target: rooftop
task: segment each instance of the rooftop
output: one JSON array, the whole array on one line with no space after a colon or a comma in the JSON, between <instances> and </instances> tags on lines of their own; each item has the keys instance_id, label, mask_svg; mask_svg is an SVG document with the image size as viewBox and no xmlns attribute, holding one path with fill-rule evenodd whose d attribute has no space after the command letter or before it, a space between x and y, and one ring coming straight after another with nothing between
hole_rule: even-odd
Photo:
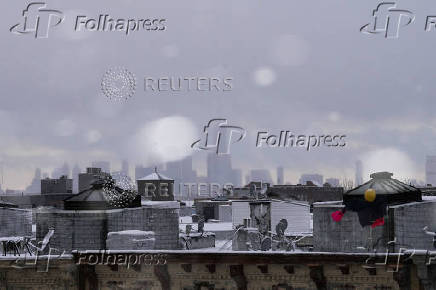
<instances>
[{"instance_id":1,"label":"rooftop","mask_svg":"<svg viewBox=\"0 0 436 290\"><path fill-rule=\"evenodd\" d=\"M374 189L378 196L387 196L390 202L405 202L422 201L421 191L413 186L404 183L396 179L392 178L393 174L388 172L378 172L370 175L371 179L367 182L355 188L350 190L344 194L344 200L349 198L363 196L368 189Z\"/></svg>"},{"instance_id":2,"label":"rooftop","mask_svg":"<svg viewBox=\"0 0 436 290\"><path fill-rule=\"evenodd\" d=\"M149 181L154 180L167 180L165 181L174 180L170 178L157 172L157 168L155 168L155 172L152 173L144 177L137 179L140 180L145 180Z\"/></svg>"}]
</instances>

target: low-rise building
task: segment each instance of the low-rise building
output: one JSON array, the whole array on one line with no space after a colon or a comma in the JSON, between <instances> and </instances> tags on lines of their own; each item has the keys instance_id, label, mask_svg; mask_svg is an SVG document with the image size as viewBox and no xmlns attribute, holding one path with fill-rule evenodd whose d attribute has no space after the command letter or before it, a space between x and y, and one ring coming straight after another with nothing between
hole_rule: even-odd
<instances>
[{"instance_id":1,"label":"low-rise building","mask_svg":"<svg viewBox=\"0 0 436 290\"><path fill-rule=\"evenodd\" d=\"M64 175L59 178L55 178L51 179L49 178L41 179L41 193L42 195L49 194L59 194L57 193L63 194L63 193L67 194L71 194L72 193L73 185L73 180L68 178L68 177Z\"/></svg>"},{"instance_id":2,"label":"low-rise building","mask_svg":"<svg viewBox=\"0 0 436 290\"><path fill-rule=\"evenodd\" d=\"M311 205L316 202L335 201L342 200L342 196L344 192L343 187L334 187L326 185L324 186L317 186L313 184L309 183L305 185L276 185L268 188L267 192L267 196L275 199L290 200L303 201L307 202Z\"/></svg>"}]
</instances>

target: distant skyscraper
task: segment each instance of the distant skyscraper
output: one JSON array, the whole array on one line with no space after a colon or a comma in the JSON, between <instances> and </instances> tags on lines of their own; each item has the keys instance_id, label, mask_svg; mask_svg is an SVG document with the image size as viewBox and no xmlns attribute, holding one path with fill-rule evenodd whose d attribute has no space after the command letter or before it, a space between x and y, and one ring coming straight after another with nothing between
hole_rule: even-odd
<instances>
[{"instance_id":1,"label":"distant skyscraper","mask_svg":"<svg viewBox=\"0 0 436 290\"><path fill-rule=\"evenodd\" d=\"M248 185L250 182L250 176L251 175L247 174L246 173L245 178L244 184L245 183L244 185Z\"/></svg>"},{"instance_id":2,"label":"distant skyscraper","mask_svg":"<svg viewBox=\"0 0 436 290\"><path fill-rule=\"evenodd\" d=\"M81 170L77 164L76 163L72 170L73 188L73 193L78 193L79 186L78 185L79 175L81 172Z\"/></svg>"},{"instance_id":3,"label":"distant skyscraper","mask_svg":"<svg viewBox=\"0 0 436 290\"><path fill-rule=\"evenodd\" d=\"M110 175L108 174L110 173L104 172L99 168L87 168L85 173L80 173L79 176L78 186L79 188L79 192L81 192L85 190L90 188L91 185L96 179L101 178L106 178Z\"/></svg>"},{"instance_id":4,"label":"distant skyscraper","mask_svg":"<svg viewBox=\"0 0 436 290\"><path fill-rule=\"evenodd\" d=\"M141 165L136 165L135 168L135 180L137 180L149 175L150 174L154 172L155 172L155 167L157 168L159 172L163 172L162 165L158 165L150 167L145 167Z\"/></svg>"},{"instance_id":5,"label":"distant skyscraper","mask_svg":"<svg viewBox=\"0 0 436 290\"><path fill-rule=\"evenodd\" d=\"M319 174L302 174L300 178L299 183L304 185L305 184L309 181L313 182L315 185L319 186L323 186L323 176Z\"/></svg>"},{"instance_id":6,"label":"distant skyscraper","mask_svg":"<svg viewBox=\"0 0 436 290\"><path fill-rule=\"evenodd\" d=\"M35 173L34 178L33 178L31 183L25 190L26 193L41 193L41 169L39 168L38 167L35 171Z\"/></svg>"},{"instance_id":7,"label":"distant skyscraper","mask_svg":"<svg viewBox=\"0 0 436 290\"><path fill-rule=\"evenodd\" d=\"M430 184L434 186L436 186L436 156L426 156L426 166L425 164L426 172L426 184Z\"/></svg>"},{"instance_id":8,"label":"distant skyscraper","mask_svg":"<svg viewBox=\"0 0 436 290\"><path fill-rule=\"evenodd\" d=\"M363 184L363 167L362 162L363 161L359 160L357 161L356 161L355 178L355 185L353 186L358 186L362 184Z\"/></svg>"},{"instance_id":9,"label":"distant skyscraper","mask_svg":"<svg viewBox=\"0 0 436 290\"><path fill-rule=\"evenodd\" d=\"M132 181L131 177L127 175L126 175L124 171L112 171L111 175L114 180L115 180L117 185L124 189L132 189L136 186L136 182Z\"/></svg>"},{"instance_id":10,"label":"distant skyscraper","mask_svg":"<svg viewBox=\"0 0 436 290\"><path fill-rule=\"evenodd\" d=\"M234 187L238 187L242 186L242 170L240 169L233 169L232 172L232 178L233 178L231 182Z\"/></svg>"},{"instance_id":11,"label":"distant skyscraper","mask_svg":"<svg viewBox=\"0 0 436 290\"><path fill-rule=\"evenodd\" d=\"M121 171L125 176L129 176L130 175L129 168L129 164L127 160L123 160L122 162Z\"/></svg>"},{"instance_id":12,"label":"distant skyscraper","mask_svg":"<svg viewBox=\"0 0 436 290\"><path fill-rule=\"evenodd\" d=\"M335 178L327 178L326 181L326 183L330 184L333 187L339 187L340 181L339 179Z\"/></svg>"},{"instance_id":13,"label":"distant skyscraper","mask_svg":"<svg viewBox=\"0 0 436 290\"><path fill-rule=\"evenodd\" d=\"M68 163L65 162L60 168L55 168L52 173L52 178L57 179L61 177L62 176L67 176L67 177L71 176L71 172Z\"/></svg>"},{"instance_id":14,"label":"distant skyscraper","mask_svg":"<svg viewBox=\"0 0 436 290\"><path fill-rule=\"evenodd\" d=\"M102 171L110 174L111 170L110 162L108 161L96 161L92 162L92 167L97 168L101 168Z\"/></svg>"},{"instance_id":15,"label":"distant skyscraper","mask_svg":"<svg viewBox=\"0 0 436 290\"><path fill-rule=\"evenodd\" d=\"M277 168L277 184L279 185L283 185L284 183L284 168L280 166L280 167Z\"/></svg>"},{"instance_id":16,"label":"distant skyscraper","mask_svg":"<svg viewBox=\"0 0 436 290\"><path fill-rule=\"evenodd\" d=\"M193 157L189 156L179 161L168 162L166 165L166 169L164 172L165 175L174 180L174 193L177 195L186 195L189 189L185 186L180 185L183 184L197 182L197 173L193 169L192 162L192 158Z\"/></svg>"},{"instance_id":17,"label":"distant skyscraper","mask_svg":"<svg viewBox=\"0 0 436 290\"><path fill-rule=\"evenodd\" d=\"M222 185L226 183L232 183L232 172L231 159L230 155L218 155L210 152L207 156L207 175L209 183L217 183Z\"/></svg>"},{"instance_id":18,"label":"distant skyscraper","mask_svg":"<svg viewBox=\"0 0 436 290\"><path fill-rule=\"evenodd\" d=\"M254 169L250 170L250 181L253 182L263 182L273 184L273 181L270 173L269 170L265 169Z\"/></svg>"},{"instance_id":19,"label":"distant skyscraper","mask_svg":"<svg viewBox=\"0 0 436 290\"><path fill-rule=\"evenodd\" d=\"M166 165L166 172L165 170L166 175L170 177L175 179L179 179L184 182L194 182L196 179L197 175L195 171L193 170L192 161L192 157L190 156L178 161L168 162Z\"/></svg>"}]
</instances>

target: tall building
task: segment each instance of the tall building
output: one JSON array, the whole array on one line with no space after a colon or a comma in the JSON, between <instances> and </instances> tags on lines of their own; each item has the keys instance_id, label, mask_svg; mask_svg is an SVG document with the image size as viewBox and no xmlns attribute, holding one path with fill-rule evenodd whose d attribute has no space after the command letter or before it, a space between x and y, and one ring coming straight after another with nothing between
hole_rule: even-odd
<instances>
[{"instance_id":1,"label":"tall building","mask_svg":"<svg viewBox=\"0 0 436 290\"><path fill-rule=\"evenodd\" d=\"M57 179L61 177L62 176L67 176L67 177L71 176L71 172L68 163L65 162L62 166L63 167L55 168L52 173L52 178Z\"/></svg>"},{"instance_id":2,"label":"tall building","mask_svg":"<svg viewBox=\"0 0 436 290\"><path fill-rule=\"evenodd\" d=\"M117 185L118 186L124 189L134 189L135 187L135 183L131 178L130 176L126 175L124 171L114 171L111 173L112 179L114 179Z\"/></svg>"},{"instance_id":3,"label":"tall building","mask_svg":"<svg viewBox=\"0 0 436 290\"><path fill-rule=\"evenodd\" d=\"M165 171L168 176L174 177L175 180L178 179L184 182L193 182L197 179L197 174L195 170L193 170L192 161L192 157L190 156L179 161L169 162L166 165L166 171Z\"/></svg>"},{"instance_id":4,"label":"tall building","mask_svg":"<svg viewBox=\"0 0 436 290\"><path fill-rule=\"evenodd\" d=\"M284 168L280 166L278 167L277 168L277 184L279 185L283 185L284 183Z\"/></svg>"},{"instance_id":5,"label":"tall building","mask_svg":"<svg viewBox=\"0 0 436 290\"><path fill-rule=\"evenodd\" d=\"M25 190L26 193L40 193L41 187L41 182L40 184L41 176L41 169L39 168L38 167L35 171L34 178L33 178L31 183Z\"/></svg>"},{"instance_id":6,"label":"tall building","mask_svg":"<svg viewBox=\"0 0 436 290\"><path fill-rule=\"evenodd\" d=\"M181 186L181 184L192 183L197 182L197 174L195 170L193 170L192 162L192 158L193 157L189 156L179 161L168 162L166 165L166 169L164 172L167 176L171 176L174 180L174 185L175 191L174 189L176 195L188 195L188 188L185 186Z\"/></svg>"},{"instance_id":7,"label":"tall building","mask_svg":"<svg viewBox=\"0 0 436 290\"><path fill-rule=\"evenodd\" d=\"M327 178L326 180L326 184L327 182L330 186L335 187L339 187L340 183L340 180L336 178Z\"/></svg>"},{"instance_id":8,"label":"tall building","mask_svg":"<svg viewBox=\"0 0 436 290\"><path fill-rule=\"evenodd\" d=\"M158 171L163 171L162 165L161 164L150 167L145 167L141 165L136 165L135 168L135 180L141 179L142 178L154 172L156 167Z\"/></svg>"},{"instance_id":9,"label":"tall building","mask_svg":"<svg viewBox=\"0 0 436 290\"><path fill-rule=\"evenodd\" d=\"M425 164L426 172L426 184L431 184L432 186L436 186L436 156L426 156L426 166Z\"/></svg>"},{"instance_id":10,"label":"tall building","mask_svg":"<svg viewBox=\"0 0 436 290\"><path fill-rule=\"evenodd\" d=\"M253 169L251 170L250 171L250 181L253 182L262 182L266 183L273 184L273 181L270 173L269 170L265 169Z\"/></svg>"},{"instance_id":11,"label":"tall building","mask_svg":"<svg viewBox=\"0 0 436 290\"><path fill-rule=\"evenodd\" d=\"M232 185L235 187L241 186L242 180L242 170L238 169L232 169L231 155L218 155L214 153L209 153L207 156L207 183L212 186L214 184L219 185L220 188L219 192L223 188ZM214 192L211 190L211 194Z\"/></svg>"},{"instance_id":12,"label":"tall building","mask_svg":"<svg viewBox=\"0 0 436 290\"><path fill-rule=\"evenodd\" d=\"M129 168L129 164L127 160L123 160L122 163L121 168L121 172L126 176L130 176Z\"/></svg>"},{"instance_id":13,"label":"tall building","mask_svg":"<svg viewBox=\"0 0 436 290\"><path fill-rule=\"evenodd\" d=\"M4 192L2 188L2 187L4 184L4 163L2 162L0 162L0 179L1 177L0 182L1 180L0 189L0 194L3 194Z\"/></svg>"},{"instance_id":14,"label":"tall building","mask_svg":"<svg viewBox=\"0 0 436 290\"><path fill-rule=\"evenodd\" d=\"M106 173L111 173L111 169L110 162L108 161L96 161L92 162L92 167L95 168L101 168L101 172L102 171Z\"/></svg>"},{"instance_id":15,"label":"tall building","mask_svg":"<svg viewBox=\"0 0 436 290\"><path fill-rule=\"evenodd\" d=\"M231 164L231 159L230 155L218 155L214 153L209 153L207 156L207 172L208 182L211 183L215 182L216 183L223 184L229 182L230 173L232 169Z\"/></svg>"},{"instance_id":16,"label":"tall building","mask_svg":"<svg viewBox=\"0 0 436 290\"><path fill-rule=\"evenodd\" d=\"M308 181L314 182L313 183L318 186L323 186L324 182L323 181L323 176L319 174L302 174L299 180L299 183L304 185L305 183L306 185Z\"/></svg>"},{"instance_id":17,"label":"tall building","mask_svg":"<svg viewBox=\"0 0 436 290\"><path fill-rule=\"evenodd\" d=\"M244 185L248 185L250 182L250 174L246 174L244 178L245 178L244 183Z\"/></svg>"},{"instance_id":18,"label":"tall building","mask_svg":"<svg viewBox=\"0 0 436 290\"><path fill-rule=\"evenodd\" d=\"M79 191L79 185L78 187L79 179L79 174L81 173L81 169L80 168L76 163L72 170L73 188L73 193L78 193Z\"/></svg>"},{"instance_id":19,"label":"tall building","mask_svg":"<svg viewBox=\"0 0 436 290\"><path fill-rule=\"evenodd\" d=\"M363 184L363 167L361 159L356 161L355 176L355 185L353 186L358 186L362 184Z\"/></svg>"},{"instance_id":20,"label":"tall building","mask_svg":"<svg viewBox=\"0 0 436 290\"><path fill-rule=\"evenodd\" d=\"M231 182L234 187L238 187L242 186L242 170L240 169L233 169L232 172L232 180Z\"/></svg>"},{"instance_id":21,"label":"tall building","mask_svg":"<svg viewBox=\"0 0 436 290\"><path fill-rule=\"evenodd\" d=\"M79 192L81 192L90 188L92 183L96 178L101 177L105 177L109 176L109 173L103 172L102 172L101 168L97 168L91 167L92 168L87 168L87 169L86 173L80 173L79 176L79 183L78 181Z\"/></svg>"}]
</instances>

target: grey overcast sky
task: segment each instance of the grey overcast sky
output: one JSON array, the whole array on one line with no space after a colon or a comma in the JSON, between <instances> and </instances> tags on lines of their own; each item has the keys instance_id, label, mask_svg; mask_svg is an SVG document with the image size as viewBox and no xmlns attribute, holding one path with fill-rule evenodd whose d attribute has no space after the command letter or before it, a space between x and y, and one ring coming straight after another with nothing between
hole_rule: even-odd
<instances>
[{"instance_id":1,"label":"grey overcast sky","mask_svg":"<svg viewBox=\"0 0 436 290\"><path fill-rule=\"evenodd\" d=\"M372 12L380 2L371 0L292 1L288 0L266 1L241 0L235 1L190 0L128 1L47 1L47 8L62 11L65 17L64 22L50 29L48 39L36 39L31 35L19 35L9 32L10 27L23 21L22 12L30 2L18 0L6 0L0 19L0 84L2 89L0 112L0 156L5 168L5 188L23 188L31 181L35 168L40 167L47 172L67 161L71 166L77 163L83 168L95 160L110 160L115 169L122 159L128 158L131 165L173 160L193 154L196 168L203 172L206 152L193 152L188 146L200 136L204 125L212 118L227 118L230 124L247 129L247 139L231 146L233 165L246 171L251 168L265 168L273 170L280 165L286 167L286 180L294 184L301 173L320 173L327 177L352 177L355 159L362 159L366 173L377 170L394 171L394 177L424 179L425 155L436 154L436 125L435 110L436 72L435 63L436 30L425 32L426 16L436 15L436 2L430 0L410 1L397 1L397 8L412 11L416 18L412 24L402 27L398 39L386 39L382 36L359 33L360 27L372 21ZM289 130L296 134L347 134L347 145L342 149L320 148L307 152L300 148L255 148L256 132L260 130L278 134L280 130ZM144 92L143 77L179 77L233 77L231 92ZM166 18L166 29L162 31L135 31L126 36L123 32L73 31L77 14L96 19L101 14L107 14L116 19ZM101 91L101 80L105 72L112 67L124 67L137 76L136 94L126 102L111 102Z\"/></svg>"}]
</instances>

